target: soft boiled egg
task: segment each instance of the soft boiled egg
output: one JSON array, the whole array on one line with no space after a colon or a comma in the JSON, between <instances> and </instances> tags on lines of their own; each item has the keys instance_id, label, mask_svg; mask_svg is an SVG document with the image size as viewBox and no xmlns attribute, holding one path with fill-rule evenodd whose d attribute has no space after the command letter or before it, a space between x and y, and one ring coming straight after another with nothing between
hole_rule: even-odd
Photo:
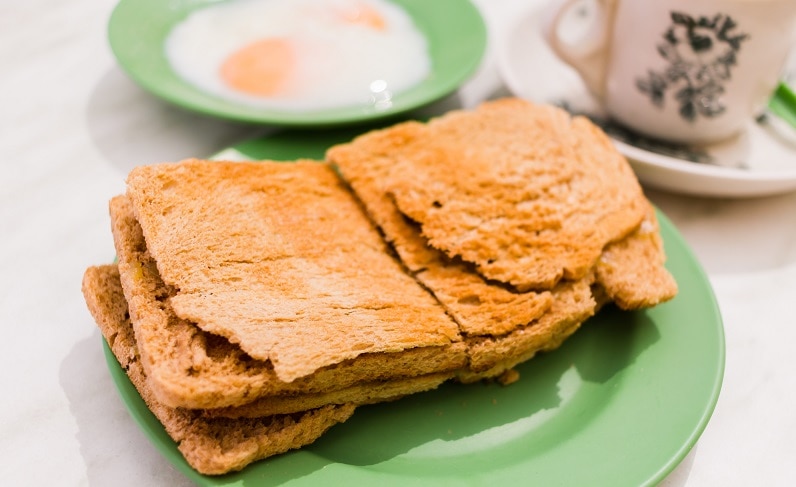
<instances>
[{"instance_id":1,"label":"soft boiled egg","mask_svg":"<svg viewBox=\"0 0 796 487\"><path fill-rule=\"evenodd\" d=\"M385 0L230 0L197 10L173 28L165 43L166 56L176 73L200 89L229 100L258 107L291 111L306 111L356 105L370 105L377 109L390 107L392 95L405 90L425 79L430 72L431 63L426 40L403 9Z\"/></svg>"}]
</instances>

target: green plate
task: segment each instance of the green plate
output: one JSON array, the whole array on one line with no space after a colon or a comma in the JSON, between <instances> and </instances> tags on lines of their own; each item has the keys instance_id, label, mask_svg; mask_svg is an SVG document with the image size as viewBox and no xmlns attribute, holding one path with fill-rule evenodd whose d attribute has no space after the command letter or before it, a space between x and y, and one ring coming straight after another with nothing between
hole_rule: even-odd
<instances>
[{"instance_id":1,"label":"green plate","mask_svg":"<svg viewBox=\"0 0 796 487\"><path fill-rule=\"evenodd\" d=\"M360 407L348 422L336 426L309 447L253 464L239 473L218 477L203 477L188 466L165 431L145 405L106 345L106 358L112 377L132 416L160 452L179 470L199 485L379 486L490 485L643 486L658 483L686 456L706 426L719 396L725 360L723 327L713 292L704 272L678 232L664 215L658 214L668 257L668 266L681 286L677 298L648 311L624 312L609 307L590 320L557 351L541 355L518 367L522 379L507 387L491 384L446 384L434 391L410 396L396 402ZM218 154L216 158L293 160L300 157L321 158L328 145L350 139L353 130L324 131L311 138L304 132L285 132L239 145Z\"/></svg>"},{"instance_id":2,"label":"green plate","mask_svg":"<svg viewBox=\"0 0 796 487\"><path fill-rule=\"evenodd\" d=\"M214 116L235 120L284 126L326 126L355 123L386 118L423 106L452 92L473 73L480 63L486 44L486 27L477 9L468 0L392 0L409 14L428 41L432 65L430 74L423 82L404 92L394 95L392 107L382 110L360 107L352 107L297 113L251 107L228 101L202 91L180 78L171 68L165 56L163 44L171 28L195 10L220 0L120 0L109 19L108 34L111 48L119 63L134 81L157 96L188 109Z\"/></svg>"}]
</instances>

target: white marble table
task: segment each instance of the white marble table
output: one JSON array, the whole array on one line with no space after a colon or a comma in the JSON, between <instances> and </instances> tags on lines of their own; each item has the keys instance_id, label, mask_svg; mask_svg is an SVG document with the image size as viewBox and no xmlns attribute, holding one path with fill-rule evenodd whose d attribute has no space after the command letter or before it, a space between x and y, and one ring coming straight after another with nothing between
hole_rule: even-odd
<instances>
[{"instance_id":1,"label":"white marble table","mask_svg":"<svg viewBox=\"0 0 796 487\"><path fill-rule=\"evenodd\" d=\"M208 154L260 132L261 128L229 123L194 115L160 102L140 90L117 68L106 43L106 23L115 0L42 1L0 2L0 202L0 323L3 329L0 351L0 485L184 486L188 482L159 455L131 420L113 387L102 354L99 335L80 295L80 280L86 266L109 261L114 256L106 207L107 199L123 190L124 176L134 165ZM649 190L649 196L675 223L706 268L724 316L727 350L726 376L717 408L703 436L684 462L663 482L669 486L705 486L796 485L796 378L792 348L796 340L796 193L751 200L698 199ZM459 93L467 107L502 90L492 51L475 77ZM492 30L501 28L523 1L478 1Z\"/></svg>"}]
</instances>

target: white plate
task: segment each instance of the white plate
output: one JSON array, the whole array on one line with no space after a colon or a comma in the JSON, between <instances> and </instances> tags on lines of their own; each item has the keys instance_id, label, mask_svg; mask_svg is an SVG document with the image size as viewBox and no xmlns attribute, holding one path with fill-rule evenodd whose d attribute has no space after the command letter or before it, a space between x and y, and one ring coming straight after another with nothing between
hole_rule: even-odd
<instances>
[{"instance_id":1,"label":"white plate","mask_svg":"<svg viewBox=\"0 0 796 487\"><path fill-rule=\"evenodd\" d=\"M712 197L747 197L768 195L796 190L796 131L769 116L750 124L746 133L732 141L700 149L663 145L612 131L617 127L606 126L617 147L629 160L640 181L647 186L682 193ZM600 109L575 71L556 57L542 37L540 24L542 12L537 7L519 16L517 21L506 30L498 41L498 63L501 74L509 90L516 96L537 102L554 103L574 112L587 114L597 121L604 120ZM587 3L575 9L562 26L564 35L574 35L592 14Z\"/></svg>"}]
</instances>

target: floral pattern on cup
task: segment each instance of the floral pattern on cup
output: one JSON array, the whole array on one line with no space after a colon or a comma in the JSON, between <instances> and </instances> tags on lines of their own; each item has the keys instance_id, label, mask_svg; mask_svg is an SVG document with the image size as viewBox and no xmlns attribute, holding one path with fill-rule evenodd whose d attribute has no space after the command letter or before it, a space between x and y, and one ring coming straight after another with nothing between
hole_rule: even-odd
<instances>
[{"instance_id":1,"label":"floral pattern on cup","mask_svg":"<svg viewBox=\"0 0 796 487\"><path fill-rule=\"evenodd\" d=\"M636 87L643 93L647 94L654 105L663 107L667 93L671 92L679 107L679 114L685 120L692 122L699 116L711 118L720 116L726 108L722 99L725 90L724 83L731 79L732 69L737 63L737 55L749 35L736 32L737 24L729 15L719 13L712 17L700 16L696 18L681 12L670 12L672 23L662 36L664 41L657 45L658 52L669 64L661 71L648 70L646 77L637 78Z\"/></svg>"}]
</instances>

